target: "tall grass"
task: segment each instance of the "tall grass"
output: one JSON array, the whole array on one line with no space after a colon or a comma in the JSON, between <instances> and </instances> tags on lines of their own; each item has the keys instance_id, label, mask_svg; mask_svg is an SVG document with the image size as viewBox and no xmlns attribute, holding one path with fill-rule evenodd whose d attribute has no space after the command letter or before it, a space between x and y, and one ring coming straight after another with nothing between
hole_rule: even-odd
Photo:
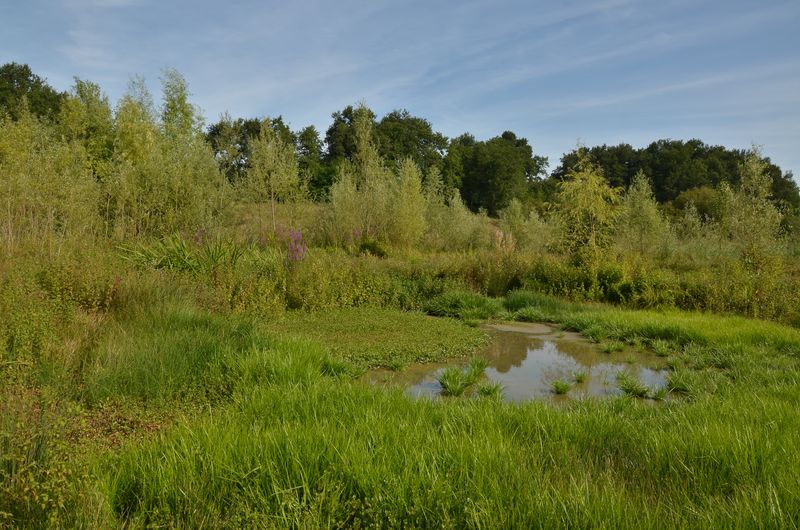
<instances>
[{"instance_id":1,"label":"tall grass","mask_svg":"<svg viewBox=\"0 0 800 530\"><path fill-rule=\"evenodd\" d=\"M639 311L567 302L536 293L517 292L500 301L468 297L473 307L491 306L492 311L532 311L567 328L623 342L632 337L670 351L670 389L686 395L655 407L624 398L603 402L572 402L558 408L538 403L512 405L493 400L411 401L400 392L373 388L350 378L361 368L436 359L469 353L482 343L482 332L451 320L393 310L368 308L262 316L262 321L211 313L197 305L197 272L143 267L132 284L124 280L104 327L82 356L79 399L92 408L109 399L134 399L158 410L177 401L213 407L209 413L180 420L178 426L124 447L117 456L101 453L94 456L96 478L85 485L83 498L69 488L57 490L70 502L35 513L22 511L14 500L11 523L28 526L59 513L60 521L90 521L93 526L356 526L567 526L589 524L629 527L660 527L665 519L683 526L790 525L800 512L796 476L798 443L793 434L800 425L796 405L800 331L769 322L680 311Z\"/></svg>"},{"instance_id":2,"label":"tall grass","mask_svg":"<svg viewBox=\"0 0 800 530\"><path fill-rule=\"evenodd\" d=\"M445 190L434 170L422 189L420 170L407 160L396 173L378 158L367 123L359 119L357 156L343 166L328 203L290 205L275 181L260 190L271 206L248 204L226 217L231 198L254 200L243 188L229 189L199 131L199 117L187 101L185 81L171 72L164 87L164 116L156 117L147 93L133 89L113 111L97 87L79 81L60 121L50 124L24 113L15 121L0 116L0 527L242 527L590 527L796 527L800 516L798 383L800 331L764 319L800 325L800 272L779 231L782 215L767 201L764 168L752 157L740 189L721 189L717 220L701 220L691 208L670 224L657 210L642 178L616 208L616 195L593 176L595 203L565 200L541 215L513 201L498 220L469 212L455 190ZM485 332L463 324L496 318L552 322L618 349L625 343L645 344L667 360L669 392L682 396L654 407L626 396L604 402L576 401L557 407L537 403L510 405L496 399L412 401L400 392L370 387L355 377L366 369L470 356L487 340ZM119 434L135 428L122 411L102 417L120 402L146 417L189 406L199 412L137 438ZM297 189L296 161L285 145L262 156L261 178L278 166ZM453 395L479 383L484 364L443 373ZM286 259L289 229L301 229L313 246L298 259ZM82 419L102 419L108 444L87 445ZM566 185L562 198L580 198L586 187ZM476 393L496 397L503 389L484 383ZM623 379L619 386L634 396L644 392ZM611 222L620 213L627 222L622 229ZM598 226L586 226L587 212Z\"/></svg>"},{"instance_id":3,"label":"tall grass","mask_svg":"<svg viewBox=\"0 0 800 530\"><path fill-rule=\"evenodd\" d=\"M795 472L797 441L792 433L800 420L788 395L752 406L756 387L718 395L700 392L693 401L672 401L658 408L626 400L570 403L563 409L537 403L515 406L489 401L445 402L411 401L401 394L325 378L319 370L300 371L289 361L282 383L240 386L235 404L220 414L184 426L148 444L127 451L108 472L106 509L128 525L160 524L179 525L200 522L207 525L348 526L537 526L610 525L618 527L660 527L665 519L679 526L791 525L799 510ZM298 349L285 343L288 358L297 360ZM777 424L763 427L767 417L782 419Z\"/></svg>"}]
</instances>

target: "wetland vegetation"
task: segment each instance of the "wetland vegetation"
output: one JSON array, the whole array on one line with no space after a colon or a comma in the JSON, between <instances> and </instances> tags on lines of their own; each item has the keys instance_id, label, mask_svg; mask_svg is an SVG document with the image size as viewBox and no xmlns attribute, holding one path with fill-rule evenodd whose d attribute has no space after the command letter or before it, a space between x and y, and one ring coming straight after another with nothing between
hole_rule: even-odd
<instances>
[{"instance_id":1,"label":"wetland vegetation","mask_svg":"<svg viewBox=\"0 0 800 530\"><path fill-rule=\"evenodd\" d=\"M563 158L564 170L545 177L528 143L510 133L485 142L443 139L448 154L403 150L386 124L431 125L401 112L377 121L364 105L335 114L324 155L319 138L306 129L295 134L279 119L258 121L255 130L228 118L206 130L177 72L165 72L161 112L139 82L113 109L96 84L78 80L70 94L54 94L44 111L20 99L0 110L0 527L425 527L797 527L800 516L800 275L793 182L757 153L709 150L702 156L727 156L731 173L678 200L677 180L638 172L626 181L602 170L609 149L579 149ZM497 378L532 357L528 349L552 356L561 368L540 381L547 399L514 399L514 386ZM414 399L391 381L421 366L442 368L433 378L447 399ZM577 398L600 381L597 366L616 366L605 374L610 396ZM523 349L501 351L500 333ZM639 368L658 374L658 384L643 379ZM647 168L661 172L656 149ZM566 358L557 350L579 344Z\"/></svg>"}]
</instances>

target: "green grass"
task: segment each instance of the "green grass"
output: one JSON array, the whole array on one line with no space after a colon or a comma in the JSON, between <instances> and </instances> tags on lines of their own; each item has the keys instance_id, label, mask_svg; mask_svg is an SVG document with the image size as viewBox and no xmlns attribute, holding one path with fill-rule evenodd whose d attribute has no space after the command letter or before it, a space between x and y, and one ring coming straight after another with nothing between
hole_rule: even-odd
<instances>
[{"instance_id":1,"label":"green grass","mask_svg":"<svg viewBox=\"0 0 800 530\"><path fill-rule=\"evenodd\" d=\"M555 380L552 384L553 392L558 395L563 395L569 392L572 386L571 384L565 381L561 380Z\"/></svg>"},{"instance_id":2,"label":"green grass","mask_svg":"<svg viewBox=\"0 0 800 530\"><path fill-rule=\"evenodd\" d=\"M234 380L239 376L236 369L237 360L251 350L267 347L269 340L257 331L251 321L234 317L214 316L187 305L169 305L139 311L112 329L100 342L95 353L83 368L85 381L84 395L90 403L126 396L143 400L162 401L174 399L214 400L229 394Z\"/></svg>"},{"instance_id":3,"label":"green grass","mask_svg":"<svg viewBox=\"0 0 800 530\"><path fill-rule=\"evenodd\" d=\"M469 385L464 371L459 367L446 367L441 373L437 379L442 388L442 394L449 396L460 396L465 392Z\"/></svg>"},{"instance_id":4,"label":"green grass","mask_svg":"<svg viewBox=\"0 0 800 530\"><path fill-rule=\"evenodd\" d=\"M620 389L627 395L639 398L644 398L648 397L650 391L647 387L643 385L632 375L622 370L617 376L617 383Z\"/></svg>"},{"instance_id":5,"label":"green grass","mask_svg":"<svg viewBox=\"0 0 800 530\"><path fill-rule=\"evenodd\" d=\"M450 319L436 318L419 313L377 308L355 308L312 313L297 311L291 312L263 324L266 330L280 336L296 338L311 338L326 346L333 356L351 363L360 369L383 367L394 369L416 362L433 362L455 357L463 357L471 354L488 340L487 332Z\"/></svg>"},{"instance_id":6,"label":"green grass","mask_svg":"<svg viewBox=\"0 0 800 530\"><path fill-rule=\"evenodd\" d=\"M602 344L601 345L601 350L605 353L610 353L619 352L624 350L624 344L619 341L612 341Z\"/></svg>"},{"instance_id":7,"label":"green grass","mask_svg":"<svg viewBox=\"0 0 800 530\"><path fill-rule=\"evenodd\" d=\"M428 314L436 316L458 317L467 320L477 319L482 320L491 318L500 313L502 307L499 301L464 290L446 292L433 298L424 304L424 309Z\"/></svg>"},{"instance_id":8,"label":"green grass","mask_svg":"<svg viewBox=\"0 0 800 530\"><path fill-rule=\"evenodd\" d=\"M579 384L581 384L585 382L587 378L587 372L583 371L579 371L572 374L575 382Z\"/></svg>"},{"instance_id":9,"label":"green grass","mask_svg":"<svg viewBox=\"0 0 800 530\"><path fill-rule=\"evenodd\" d=\"M717 395L700 390L693 400L670 401L658 408L627 399L570 403L558 408L541 403L509 405L490 400L446 401L410 400L399 391L389 391L326 377L319 368L325 350L309 343L290 341L276 345L276 352L254 362L256 374L238 385L232 405L200 421L190 421L160 438L125 450L107 469L99 510L131 526L186 526L202 521L209 526L362 526L469 527L608 526L634 528L671 526L716 527L773 525L790 527L800 510L796 470L800 460L795 432L800 425L795 387L776 375L770 399L754 400L763 389L733 387Z\"/></svg>"},{"instance_id":10,"label":"green grass","mask_svg":"<svg viewBox=\"0 0 800 530\"><path fill-rule=\"evenodd\" d=\"M441 386L443 395L454 396L461 396L468 389L476 384L483 375L485 370L488 366L488 361L481 358L473 358L465 369L460 367L451 367L445 368L439 376L438 381Z\"/></svg>"},{"instance_id":11,"label":"green grass","mask_svg":"<svg viewBox=\"0 0 800 530\"><path fill-rule=\"evenodd\" d=\"M667 357L670 353L670 346L668 342L664 340L660 339L656 339L650 342L650 346L656 354L661 357Z\"/></svg>"},{"instance_id":12,"label":"green grass","mask_svg":"<svg viewBox=\"0 0 800 530\"><path fill-rule=\"evenodd\" d=\"M487 398L499 399L502 398L503 392L503 387L501 383L495 383L486 382L478 384L477 388L477 392L479 396Z\"/></svg>"},{"instance_id":13,"label":"green grass","mask_svg":"<svg viewBox=\"0 0 800 530\"><path fill-rule=\"evenodd\" d=\"M90 468L77 489L47 482L60 494L62 527L489 527L597 527L632 528L693 527L793 527L800 516L800 439L800 330L741 318L669 311L639 311L566 303L544 296L520 296L514 307L522 303L565 328L619 343L638 336L644 345L663 340L670 349L668 391L683 396L654 405L626 396L599 401L505 403L498 399L413 400L400 390L372 386L354 378L364 368L469 355L486 340L482 331L448 319L435 319L419 313L361 308L320 313L292 312L263 321L210 314L190 304L164 304L121 315L85 357L83 395L92 407L118 395L163 410L178 402L198 403L198 412L174 419L171 426L107 450L80 456ZM452 369L455 386L463 386L462 395L473 385L478 396L497 396L503 389L480 380L486 363L475 360L467 367ZM17 518L9 526L48 526ZM652 393L655 399L666 397L664 390Z\"/></svg>"},{"instance_id":14,"label":"green grass","mask_svg":"<svg viewBox=\"0 0 800 530\"><path fill-rule=\"evenodd\" d=\"M474 385L483 376L485 369L489 366L489 362L485 359L481 358L475 358L470 361L466 371L466 379L469 385Z\"/></svg>"},{"instance_id":15,"label":"green grass","mask_svg":"<svg viewBox=\"0 0 800 530\"><path fill-rule=\"evenodd\" d=\"M650 397L657 401L662 401L669 395L670 391L669 387L665 386L652 391L651 390Z\"/></svg>"}]
</instances>

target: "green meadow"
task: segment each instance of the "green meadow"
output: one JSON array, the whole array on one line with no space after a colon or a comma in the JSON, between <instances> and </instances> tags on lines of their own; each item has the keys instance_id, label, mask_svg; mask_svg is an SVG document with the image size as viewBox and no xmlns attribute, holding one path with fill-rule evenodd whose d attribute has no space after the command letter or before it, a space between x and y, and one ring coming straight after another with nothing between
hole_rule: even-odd
<instances>
[{"instance_id":1,"label":"green meadow","mask_svg":"<svg viewBox=\"0 0 800 530\"><path fill-rule=\"evenodd\" d=\"M798 528L800 515L800 265L791 211L772 201L766 163L756 150L741 158L740 181L716 187L713 215L656 201L643 173L625 189L612 187L585 149L564 178L509 199L493 211L471 209L437 171L423 172L411 158L392 165L377 149L364 108L355 109L353 156L337 162L335 178L318 194L291 145L266 121L246 165L233 170L202 130L181 76L167 74L160 116L134 91L112 108L95 84L78 81L54 119L39 116L25 108L0 116L0 528L672 528ZM668 386L654 397L634 379L618 378L623 395L606 399L571 399L570 389L588 377L584 371L552 384L563 399L505 402L500 387L482 379L487 364L473 356L493 338L480 324L511 321L544 323L581 335L611 356L630 347L664 359ZM411 364L460 361L440 374L441 399L413 399L398 387L369 384L363 374L375 369L403 372Z\"/></svg>"}]
</instances>

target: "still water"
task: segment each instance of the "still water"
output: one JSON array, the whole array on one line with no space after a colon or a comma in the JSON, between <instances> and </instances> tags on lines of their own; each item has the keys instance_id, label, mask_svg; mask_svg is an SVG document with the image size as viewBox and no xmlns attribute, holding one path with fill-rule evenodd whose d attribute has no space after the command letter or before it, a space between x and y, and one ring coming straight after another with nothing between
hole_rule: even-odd
<instances>
[{"instance_id":1,"label":"still water","mask_svg":"<svg viewBox=\"0 0 800 530\"><path fill-rule=\"evenodd\" d=\"M493 338L489 345L477 354L489 362L483 381L502 385L502 395L505 400L518 402L532 399L555 400L579 399L588 397L601 398L624 394L617 384L618 373L624 372L653 391L666 387L667 373L663 359L651 353L638 351L627 347L620 352L604 353L599 346L574 333L560 331L544 324L514 324L486 325ZM441 364L413 364L400 371L378 370L368 373L366 379L377 384L402 385L410 396L435 398L441 396L442 388L438 381L439 374L448 366L466 366L467 359ZM567 382L572 386L565 395L557 395L552 387L555 381Z\"/></svg>"}]
</instances>

